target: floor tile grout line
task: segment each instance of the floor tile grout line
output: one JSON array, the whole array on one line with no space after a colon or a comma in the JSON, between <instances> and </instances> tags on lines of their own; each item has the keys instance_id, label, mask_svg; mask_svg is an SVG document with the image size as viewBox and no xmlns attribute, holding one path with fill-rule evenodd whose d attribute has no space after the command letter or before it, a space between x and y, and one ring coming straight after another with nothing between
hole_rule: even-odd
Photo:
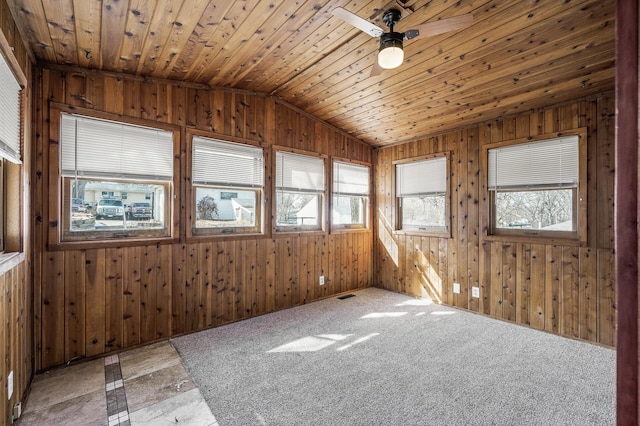
<instances>
[{"instance_id":1,"label":"floor tile grout line","mask_svg":"<svg viewBox=\"0 0 640 426\"><path fill-rule=\"evenodd\" d=\"M128 406L127 402L119 357L117 354L104 358L105 374L105 391L107 403L107 424L110 426L123 425L130 425Z\"/></svg>"}]
</instances>

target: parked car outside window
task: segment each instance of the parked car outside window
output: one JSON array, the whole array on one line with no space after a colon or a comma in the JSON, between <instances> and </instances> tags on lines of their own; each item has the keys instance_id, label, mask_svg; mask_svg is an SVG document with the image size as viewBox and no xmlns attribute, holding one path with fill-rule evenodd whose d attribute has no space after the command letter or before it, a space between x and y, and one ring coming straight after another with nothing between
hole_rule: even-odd
<instances>
[{"instance_id":1,"label":"parked car outside window","mask_svg":"<svg viewBox=\"0 0 640 426\"><path fill-rule=\"evenodd\" d=\"M96 219L99 220L105 218L112 218L123 219L124 215L124 208L122 200L114 199L102 199L98 201L96 212Z\"/></svg>"},{"instance_id":2,"label":"parked car outside window","mask_svg":"<svg viewBox=\"0 0 640 426\"><path fill-rule=\"evenodd\" d=\"M127 211L127 215L128 219L152 219L152 208L150 202L135 202L129 206Z\"/></svg>"}]
</instances>

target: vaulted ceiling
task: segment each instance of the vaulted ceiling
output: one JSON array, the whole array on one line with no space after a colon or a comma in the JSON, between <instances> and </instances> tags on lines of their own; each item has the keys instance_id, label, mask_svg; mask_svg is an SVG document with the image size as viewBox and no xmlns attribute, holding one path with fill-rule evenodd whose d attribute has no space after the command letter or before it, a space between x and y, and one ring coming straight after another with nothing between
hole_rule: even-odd
<instances>
[{"instance_id":1,"label":"vaulted ceiling","mask_svg":"<svg viewBox=\"0 0 640 426\"><path fill-rule=\"evenodd\" d=\"M21 33L38 61L227 87L272 94L377 147L440 132L613 89L615 48L614 37L615 1L594 0L390 0L269 0L7 0ZM468 13L473 14L472 26L423 39L405 40L405 61L400 67L371 77L379 41L331 14L336 7L344 8L387 30L381 15L392 6L403 11L396 30L401 32L421 24Z\"/></svg>"}]
</instances>

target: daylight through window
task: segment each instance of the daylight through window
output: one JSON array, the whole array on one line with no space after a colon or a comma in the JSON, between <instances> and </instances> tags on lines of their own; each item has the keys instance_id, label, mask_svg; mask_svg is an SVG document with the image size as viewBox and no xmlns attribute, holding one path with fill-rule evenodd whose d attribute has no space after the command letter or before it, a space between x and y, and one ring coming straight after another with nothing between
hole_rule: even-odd
<instances>
[{"instance_id":1,"label":"daylight through window","mask_svg":"<svg viewBox=\"0 0 640 426\"><path fill-rule=\"evenodd\" d=\"M74 240L133 237L138 236L169 236L170 205L173 177L173 132L63 113L61 123L60 156L63 185L63 240Z\"/></svg>"},{"instance_id":2,"label":"daylight through window","mask_svg":"<svg viewBox=\"0 0 640 426\"><path fill-rule=\"evenodd\" d=\"M575 135L536 142L521 143L488 150L488 188L490 192L491 208L491 224L494 233L508 233L534 235L555 235L559 234L576 235L578 222L579 154L579 136Z\"/></svg>"},{"instance_id":3,"label":"daylight through window","mask_svg":"<svg viewBox=\"0 0 640 426\"><path fill-rule=\"evenodd\" d=\"M447 157L442 153L433 158L396 164L396 192L399 222L398 229L403 230L425 231L430 232L444 232L448 230L448 202Z\"/></svg>"},{"instance_id":4,"label":"daylight through window","mask_svg":"<svg viewBox=\"0 0 640 426\"><path fill-rule=\"evenodd\" d=\"M249 145L221 141L195 136L192 143L192 178L194 191L195 233L211 233L248 232L260 232L261 219L260 203L264 178L264 164L262 148Z\"/></svg>"},{"instance_id":5,"label":"daylight through window","mask_svg":"<svg viewBox=\"0 0 640 426\"><path fill-rule=\"evenodd\" d=\"M276 151L276 230L322 230L322 208L325 183L324 179L324 159L316 157L286 152Z\"/></svg>"},{"instance_id":6,"label":"daylight through window","mask_svg":"<svg viewBox=\"0 0 640 426\"><path fill-rule=\"evenodd\" d=\"M368 225L369 193L369 167L355 164L338 161L334 161L333 166L332 226L340 228L366 228Z\"/></svg>"},{"instance_id":7,"label":"daylight through window","mask_svg":"<svg viewBox=\"0 0 640 426\"><path fill-rule=\"evenodd\" d=\"M19 203L6 202L13 197L19 199L20 187L6 187L5 176L9 174L20 175L21 156L20 152L21 100L21 88L2 54L0 54L0 253L20 249L20 241L14 241L12 245L5 242L6 229L8 217L20 216Z\"/></svg>"}]
</instances>

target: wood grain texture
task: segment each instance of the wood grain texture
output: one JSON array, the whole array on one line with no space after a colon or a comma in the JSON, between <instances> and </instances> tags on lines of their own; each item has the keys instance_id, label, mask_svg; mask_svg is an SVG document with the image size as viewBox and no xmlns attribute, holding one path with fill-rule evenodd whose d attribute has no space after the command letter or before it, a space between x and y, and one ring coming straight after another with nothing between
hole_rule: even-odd
<instances>
[{"instance_id":1,"label":"wood grain texture","mask_svg":"<svg viewBox=\"0 0 640 426\"><path fill-rule=\"evenodd\" d=\"M423 292L436 301L564 336L615 346L615 307L614 260L611 252L613 207L612 164L614 135L610 120L612 92L598 97L574 101L555 107L523 114L449 133L424 137L413 142L376 150L374 171L377 221L374 248L375 286L418 296ZM482 166L482 145L586 126L589 132L587 166L589 171L587 216L588 228L587 243L582 246L554 242L501 240L495 237L488 239L481 237L487 226L487 216L482 207L486 202L486 162ZM451 194L452 200L451 239L432 238L429 246L415 244L418 235L395 233L395 202L392 197L392 161L438 152L444 147L452 151ZM421 280L419 288L406 284L415 282L416 271L442 271L442 263L446 272L439 272L437 279ZM439 245L441 265L428 253ZM451 293L454 281L461 284L461 294ZM471 294L473 286L479 286L480 296L477 300Z\"/></svg>"},{"instance_id":2,"label":"wood grain texture","mask_svg":"<svg viewBox=\"0 0 640 426\"><path fill-rule=\"evenodd\" d=\"M34 148L30 141L39 134L32 127L32 120L38 113L31 109L36 91L32 85L32 53L26 48L18 28L13 18L12 7L5 1L0 1L0 44L5 60L14 71L24 88L22 104L23 118L21 151L23 164L12 169L5 181L3 192L9 201L4 207L6 250L12 252L23 252L7 261L6 256L0 267L0 361L0 424L11 424L14 404L25 400L34 374L34 330L40 326L45 302L51 297L52 302L64 309L64 300L49 289L39 289L36 293L31 277L34 270L45 273L46 258L32 255L34 223L42 224L41 210L35 210L29 198L33 188L32 173L37 162L42 160L42 152ZM48 349L57 356L64 354L64 347L47 340ZM13 394L9 398L7 385L8 375L13 371ZM59 280L52 283L59 290L64 287L63 282ZM34 309L35 299L40 302L38 309ZM46 315L54 314L47 306Z\"/></svg>"},{"instance_id":3,"label":"wood grain texture","mask_svg":"<svg viewBox=\"0 0 640 426\"><path fill-rule=\"evenodd\" d=\"M40 98L42 137L37 139L36 148L44 157L36 165L46 178L36 182L41 199L33 202L37 211L42 211L48 226L38 226L36 254L46 260L34 284L43 297L36 309L42 312L42 330L35 337L38 346L43 348L35 357L38 370L61 364L75 357L90 357L283 309L370 285L373 277L372 231L271 235L228 237L192 237L186 230L188 180L183 178L177 192L182 198L174 218L177 238L173 243L139 241L121 246L93 244L88 247L59 247L51 252L46 245L56 233L56 224L44 212L56 212L57 206L45 194L57 186L57 143L49 143L51 134L58 131L57 119L49 116L49 100L95 112L110 113L129 118L160 121L180 127L180 147L176 162L183 168L186 161L186 143L187 129L216 133L216 137L252 142L264 148L266 161L273 161L272 145L285 146L371 164L374 152L370 147L302 111L267 96L222 89L213 89L113 75L101 72L66 68L41 70ZM263 211L271 211L272 196L266 191ZM272 184L270 164L266 176L268 190ZM318 286L319 275L326 277L326 286ZM270 230L271 219L267 216L263 229Z\"/></svg>"},{"instance_id":4,"label":"wood grain texture","mask_svg":"<svg viewBox=\"0 0 640 426\"><path fill-rule=\"evenodd\" d=\"M240 0L221 2L210 0L106 1L68 0L10 0L12 11L33 55L42 63L71 65L155 78L162 78L272 94L374 146L384 146L403 141L416 140L429 133L445 131L554 104L613 89L615 52L614 37L615 3L594 0L515 2L492 2L488 0L466 0L455 2L403 1L404 13L397 27L401 32L427 22L472 13L473 25L463 29L405 43L405 62L399 67L370 77L379 42L330 13L337 7L344 8L386 29L381 16L392 3L369 0L356 3L345 0L279 0L253 3ZM222 122L240 136L252 127L243 115L250 111L238 97L237 103L226 103L227 112L236 111L239 119ZM297 127L301 135L307 131Z\"/></svg>"}]
</instances>

